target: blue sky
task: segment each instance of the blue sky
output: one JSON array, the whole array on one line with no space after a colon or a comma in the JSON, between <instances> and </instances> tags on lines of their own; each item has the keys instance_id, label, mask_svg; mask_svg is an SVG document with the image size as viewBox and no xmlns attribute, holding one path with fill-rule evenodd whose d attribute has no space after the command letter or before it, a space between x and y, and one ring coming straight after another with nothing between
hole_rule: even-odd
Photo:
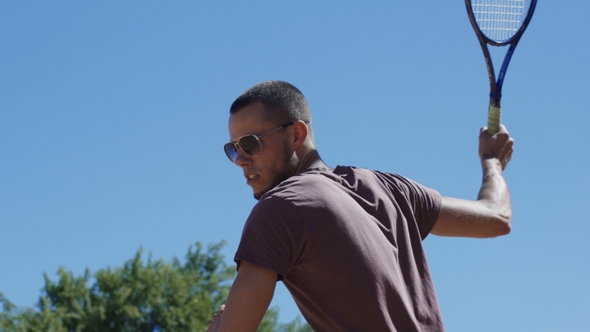
<instances>
[{"instance_id":1,"label":"blue sky","mask_svg":"<svg viewBox=\"0 0 590 332\"><path fill-rule=\"evenodd\" d=\"M366 4L344 1L337 3L265 1L15 1L0 3L0 292L20 306L32 306L39 297L45 272L55 281L59 265L77 274L123 264L141 247L157 258L183 257L191 244L227 241L224 252L230 264L246 218L255 201L238 168L229 163L221 148L227 139L228 106L242 91L261 81L281 78L301 88L312 109L316 141L322 157L328 165L352 165L399 173L440 191L443 195L475 199L482 178L476 149L478 130L485 124L489 90L483 57L466 15L463 1L377 1ZM590 152L587 106L590 49L586 42L588 2L578 0L565 7L554 1L540 1L530 26L515 53L504 83L503 120L516 141L514 157L505 174L511 190L514 214L512 234L502 238L482 240L429 237L424 241L448 331L577 331L587 328L590 294L588 165ZM272 305L280 305L282 321L294 319L299 312L281 284Z\"/></svg>"}]
</instances>

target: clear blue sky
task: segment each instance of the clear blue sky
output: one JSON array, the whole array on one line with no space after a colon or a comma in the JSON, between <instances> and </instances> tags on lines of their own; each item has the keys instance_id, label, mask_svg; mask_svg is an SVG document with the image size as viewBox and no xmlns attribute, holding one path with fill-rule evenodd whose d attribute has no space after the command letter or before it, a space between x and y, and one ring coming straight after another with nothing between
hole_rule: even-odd
<instances>
[{"instance_id":1,"label":"clear blue sky","mask_svg":"<svg viewBox=\"0 0 590 332\"><path fill-rule=\"evenodd\" d=\"M142 246L156 258L183 257L191 244L227 241L224 252L230 264L245 220L255 201L238 168L229 163L221 149L227 138L228 105L245 89L263 80L282 79L297 85L307 97L314 116L315 137L322 157L330 165L354 165L403 174L448 196L475 199L482 178L476 150L479 127L485 124L489 90L482 53L466 16L463 1L422 1L339 2L225 1L3 1L0 5L0 292L20 306L33 306L41 292L44 271L55 280L59 265L75 273L122 265ZM516 151L505 175L511 189L514 213L512 234L503 238L480 240L427 237L425 244L446 326L449 331L580 331L588 328L585 318L590 308L589 173L588 102L590 73L587 18L590 2L577 0L564 7L559 1L540 0L534 19L514 55L504 86L503 121L516 140ZM273 304L280 306L282 321L294 319L299 313L281 283Z\"/></svg>"}]
</instances>

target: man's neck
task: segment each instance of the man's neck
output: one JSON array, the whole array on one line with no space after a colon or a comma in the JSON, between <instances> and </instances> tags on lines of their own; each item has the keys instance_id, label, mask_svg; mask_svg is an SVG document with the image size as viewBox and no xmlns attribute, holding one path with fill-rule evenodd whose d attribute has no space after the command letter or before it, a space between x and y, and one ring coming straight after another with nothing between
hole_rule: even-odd
<instances>
[{"instance_id":1,"label":"man's neck","mask_svg":"<svg viewBox=\"0 0 590 332\"><path fill-rule=\"evenodd\" d=\"M314 168L329 168L321 159L317 150L313 149L304 154L299 164L299 166L296 173L297 174L301 173L303 171Z\"/></svg>"}]
</instances>

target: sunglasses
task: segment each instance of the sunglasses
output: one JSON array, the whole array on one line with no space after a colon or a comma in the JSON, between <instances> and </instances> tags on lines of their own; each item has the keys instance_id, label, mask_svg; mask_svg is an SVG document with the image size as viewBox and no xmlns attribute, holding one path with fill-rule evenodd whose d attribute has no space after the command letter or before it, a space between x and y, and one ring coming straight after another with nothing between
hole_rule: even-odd
<instances>
[{"instance_id":1,"label":"sunglasses","mask_svg":"<svg viewBox=\"0 0 590 332\"><path fill-rule=\"evenodd\" d=\"M252 134L243 136L239 138L224 145L224 150L226 154L230 161L235 163L238 156L238 150L240 149L250 156L257 157L262 151L263 145L261 139L286 127L294 124L294 122L290 122L282 125L260 136Z\"/></svg>"}]
</instances>

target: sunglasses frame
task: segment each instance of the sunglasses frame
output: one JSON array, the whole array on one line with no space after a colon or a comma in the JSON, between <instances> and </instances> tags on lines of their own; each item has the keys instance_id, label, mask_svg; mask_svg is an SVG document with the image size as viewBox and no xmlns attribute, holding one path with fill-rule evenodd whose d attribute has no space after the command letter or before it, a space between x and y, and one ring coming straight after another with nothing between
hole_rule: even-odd
<instances>
[{"instance_id":1,"label":"sunglasses frame","mask_svg":"<svg viewBox=\"0 0 590 332\"><path fill-rule=\"evenodd\" d=\"M241 150L247 154L252 157L257 157L262 152L263 146L262 142L262 138L279 131L289 126L294 124L296 122L290 122L279 126L268 132L261 135L250 134L242 136L225 144L224 147L224 151L226 155L231 162L235 163L235 159L231 157L228 146L231 145L235 148L236 154L236 158L237 160L238 151ZM249 137L250 136L254 138L258 144L259 148L259 152L256 154L252 154L247 152L240 146L239 142L245 137Z\"/></svg>"}]
</instances>

